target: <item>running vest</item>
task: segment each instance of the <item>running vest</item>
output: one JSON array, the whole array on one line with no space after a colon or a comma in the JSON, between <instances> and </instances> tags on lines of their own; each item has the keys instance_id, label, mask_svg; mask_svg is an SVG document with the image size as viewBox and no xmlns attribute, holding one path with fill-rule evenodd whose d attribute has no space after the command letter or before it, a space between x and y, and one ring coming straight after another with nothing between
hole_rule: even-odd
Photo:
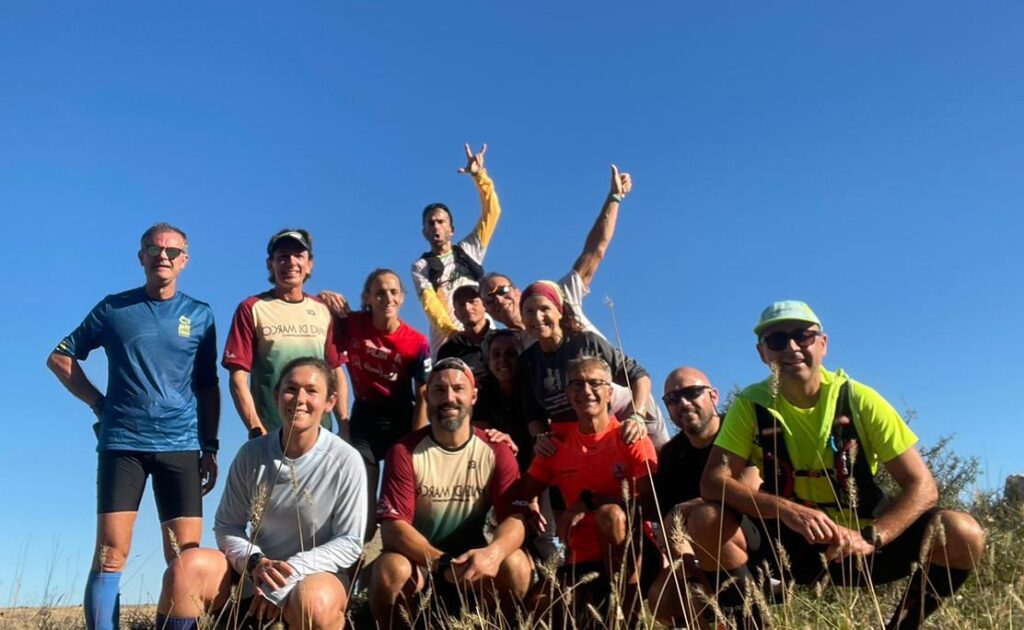
<instances>
[{"instance_id":1,"label":"running vest","mask_svg":"<svg viewBox=\"0 0 1024 630\"><path fill-rule=\"evenodd\" d=\"M762 490L797 502L812 507L846 510L852 509L850 491L851 473L857 496L856 513L860 518L873 519L888 499L875 481L866 457L860 450L860 440L854 423L849 398L849 381L840 386L829 447L833 454L833 467L828 469L813 471L795 469L789 456L783 433L775 416L766 408L754 402L758 430L756 440L763 453L764 475ZM795 494L795 477L829 478L837 499L835 502L822 503L805 500Z\"/></svg>"},{"instance_id":2,"label":"running vest","mask_svg":"<svg viewBox=\"0 0 1024 630\"><path fill-rule=\"evenodd\" d=\"M452 248L454 269L453 267L452 278L467 277L478 283L484 274L484 268L468 255L459 245L455 244ZM439 256L430 251L421 254L421 258L427 262L426 274L428 279L436 291L444 271L444 265Z\"/></svg>"}]
</instances>

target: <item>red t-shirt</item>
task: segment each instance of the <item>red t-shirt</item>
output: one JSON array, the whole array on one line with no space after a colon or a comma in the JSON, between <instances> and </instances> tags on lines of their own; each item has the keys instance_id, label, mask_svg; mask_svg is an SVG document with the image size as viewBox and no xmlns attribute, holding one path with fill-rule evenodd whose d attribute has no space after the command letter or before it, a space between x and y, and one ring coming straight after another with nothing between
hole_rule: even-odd
<instances>
[{"instance_id":1,"label":"red t-shirt","mask_svg":"<svg viewBox=\"0 0 1024 630\"><path fill-rule=\"evenodd\" d=\"M605 430L596 434L585 434L580 432L578 424L565 430L556 441L556 453L549 457L535 457L526 474L544 484L558 487L568 505L578 501L583 490L590 490L594 495L623 496L622 483L627 482L631 496L636 496L636 481L657 471L657 455L649 436L627 446L622 440L620 422L613 417ZM602 560L602 550L598 541L597 528L594 513L588 512L582 521L570 531L569 540L563 541L569 548L568 565Z\"/></svg>"},{"instance_id":2,"label":"red t-shirt","mask_svg":"<svg viewBox=\"0 0 1024 630\"><path fill-rule=\"evenodd\" d=\"M347 353L349 374L352 381L355 398L364 401L375 401L384 399L413 401L414 397L413 382L424 383L430 369L430 350L426 337L404 322L392 333L379 330L373 325L372 316L368 311L352 312L344 319L336 320L334 328L334 339L339 353Z\"/></svg>"},{"instance_id":3,"label":"red t-shirt","mask_svg":"<svg viewBox=\"0 0 1024 630\"><path fill-rule=\"evenodd\" d=\"M488 510L493 506L499 522L509 515L511 498L507 492L520 475L515 457L507 444L490 442L482 430L475 428L467 444L451 451L434 441L430 427L425 427L396 442L387 453L384 478L378 510L378 520L401 520L411 524L434 546L454 555L485 544L483 530Z\"/></svg>"}]
</instances>

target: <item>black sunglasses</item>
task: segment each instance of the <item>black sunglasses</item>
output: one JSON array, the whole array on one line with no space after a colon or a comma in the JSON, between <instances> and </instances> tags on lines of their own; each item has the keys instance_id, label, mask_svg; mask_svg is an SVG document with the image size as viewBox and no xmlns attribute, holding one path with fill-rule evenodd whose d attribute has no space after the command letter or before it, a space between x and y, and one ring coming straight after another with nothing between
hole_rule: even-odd
<instances>
[{"instance_id":1,"label":"black sunglasses","mask_svg":"<svg viewBox=\"0 0 1024 630\"><path fill-rule=\"evenodd\" d=\"M167 258L170 260L174 260L184 253L184 249L176 247L163 247L155 245L151 245L144 248L144 252L151 257L158 257L162 252L166 252Z\"/></svg>"},{"instance_id":2,"label":"black sunglasses","mask_svg":"<svg viewBox=\"0 0 1024 630\"><path fill-rule=\"evenodd\" d=\"M696 400L706 391L712 389L709 385L694 385L671 391L663 395L662 400L667 405L673 405L677 404L684 398L688 401L692 402Z\"/></svg>"},{"instance_id":3,"label":"black sunglasses","mask_svg":"<svg viewBox=\"0 0 1024 630\"><path fill-rule=\"evenodd\" d=\"M493 289L486 294L483 299L485 304L493 304L498 296L504 296L510 293L513 289L512 285L503 285Z\"/></svg>"},{"instance_id":4,"label":"black sunglasses","mask_svg":"<svg viewBox=\"0 0 1024 630\"><path fill-rule=\"evenodd\" d=\"M769 349L776 352L781 351L788 347L790 340L794 341L801 348L807 348L819 337L823 335L823 331L813 330L803 330L791 333L785 332L777 332L762 337L762 340Z\"/></svg>"}]
</instances>

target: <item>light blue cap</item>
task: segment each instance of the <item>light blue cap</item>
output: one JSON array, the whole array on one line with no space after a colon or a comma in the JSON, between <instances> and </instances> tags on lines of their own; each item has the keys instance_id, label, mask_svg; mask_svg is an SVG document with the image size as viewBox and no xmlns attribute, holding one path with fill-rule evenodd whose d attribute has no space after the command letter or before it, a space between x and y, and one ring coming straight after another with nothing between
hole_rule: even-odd
<instances>
[{"instance_id":1,"label":"light blue cap","mask_svg":"<svg viewBox=\"0 0 1024 630\"><path fill-rule=\"evenodd\" d=\"M794 300L785 300L772 303L762 311L758 322L754 328L754 333L759 336L767 328L779 322L788 321L795 321L804 322L821 326L820 320L810 307L805 302Z\"/></svg>"}]
</instances>

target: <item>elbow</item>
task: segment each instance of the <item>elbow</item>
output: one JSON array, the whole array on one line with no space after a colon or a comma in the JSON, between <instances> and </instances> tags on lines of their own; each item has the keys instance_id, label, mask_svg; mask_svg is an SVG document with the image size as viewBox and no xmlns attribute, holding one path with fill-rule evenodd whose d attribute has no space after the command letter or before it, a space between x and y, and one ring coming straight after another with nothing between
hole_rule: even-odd
<instances>
[{"instance_id":1,"label":"elbow","mask_svg":"<svg viewBox=\"0 0 1024 630\"><path fill-rule=\"evenodd\" d=\"M716 503L722 500L724 493L724 489L722 481L715 475L705 473L701 479L700 486L701 498L712 503Z\"/></svg>"},{"instance_id":2,"label":"elbow","mask_svg":"<svg viewBox=\"0 0 1024 630\"><path fill-rule=\"evenodd\" d=\"M64 381L69 377L71 371L70 366L71 362L71 358L56 352L51 352L46 361L46 365L49 370L61 380Z\"/></svg>"}]
</instances>

